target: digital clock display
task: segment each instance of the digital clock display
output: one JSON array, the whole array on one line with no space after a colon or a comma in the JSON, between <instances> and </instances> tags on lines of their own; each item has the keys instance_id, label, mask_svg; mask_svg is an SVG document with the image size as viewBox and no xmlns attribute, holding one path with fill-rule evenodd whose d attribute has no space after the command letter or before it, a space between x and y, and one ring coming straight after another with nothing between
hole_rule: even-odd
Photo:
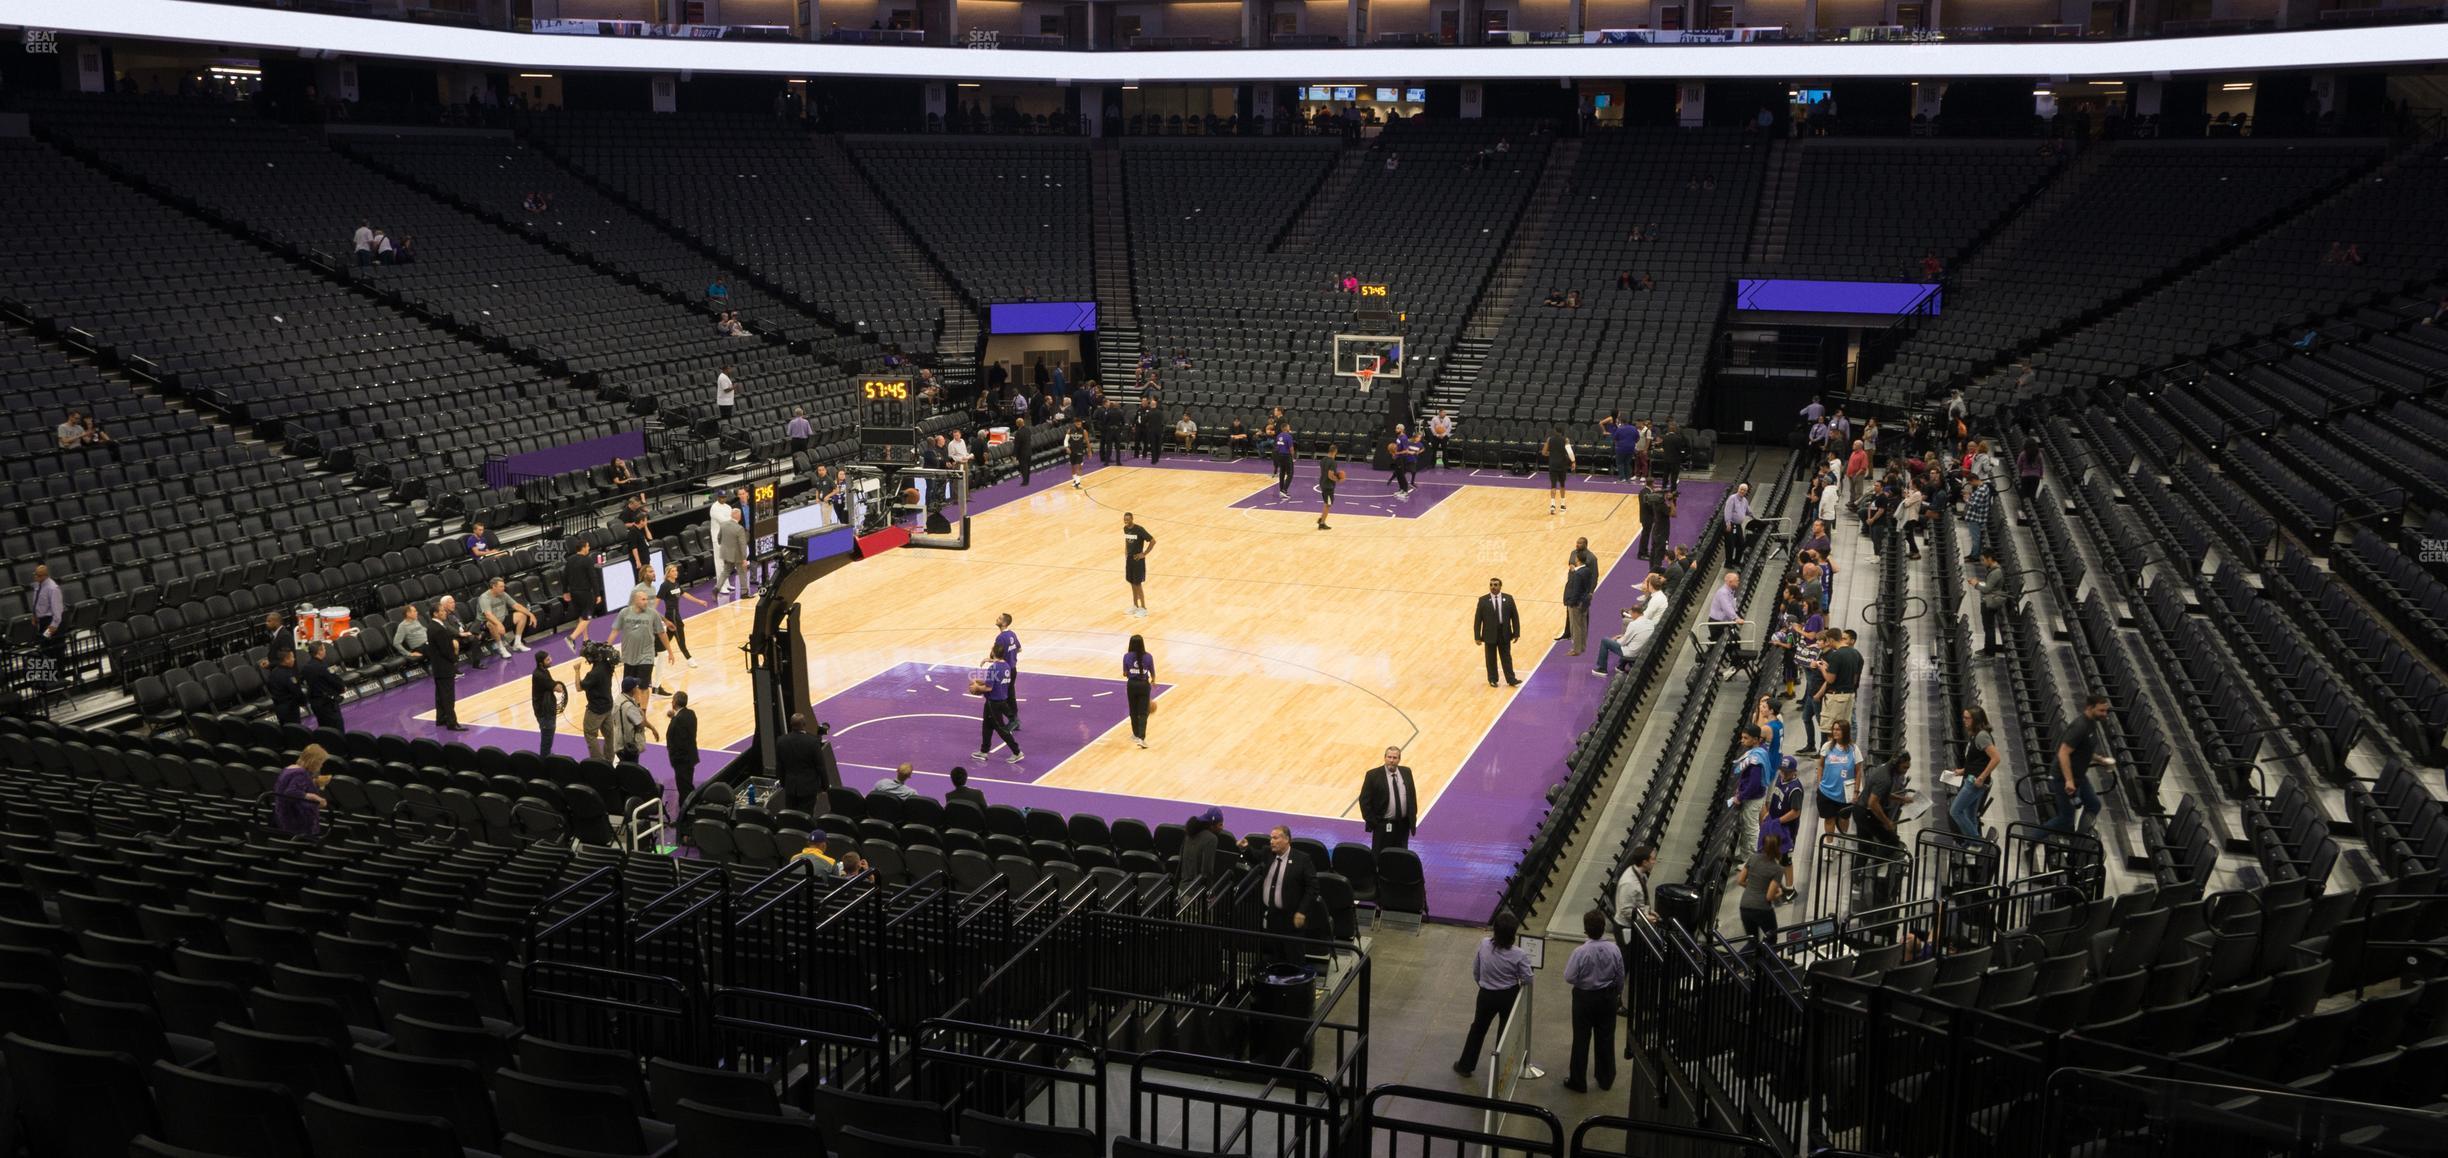
<instances>
[{"instance_id":1,"label":"digital clock display","mask_svg":"<svg viewBox=\"0 0 2448 1158\"><path fill-rule=\"evenodd\" d=\"M1366 298L1374 298L1383 299L1388 297L1388 287L1384 284L1363 284L1358 287L1359 295Z\"/></svg>"},{"instance_id":2,"label":"digital clock display","mask_svg":"<svg viewBox=\"0 0 2448 1158\"><path fill-rule=\"evenodd\" d=\"M768 504L772 502L778 493L776 484L770 483L763 483L754 487L752 491L752 501L757 504Z\"/></svg>"},{"instance_id":3,"label":"digital clock display","mask_svg":"<svg viewBox=\"0 0 2448 1158\"><path fill-rule=\"evenodd\" d=\"M910 397L910 382L905 378L863 380L862 385L863 398L872 401L890 400L907 402Z\"/></svg>"}]
</instances>

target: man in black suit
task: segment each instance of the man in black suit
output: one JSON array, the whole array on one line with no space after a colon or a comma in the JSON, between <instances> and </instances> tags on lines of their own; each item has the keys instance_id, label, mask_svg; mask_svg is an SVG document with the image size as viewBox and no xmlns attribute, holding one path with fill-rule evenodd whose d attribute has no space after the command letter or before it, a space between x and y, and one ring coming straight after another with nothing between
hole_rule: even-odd
<instances>
[{"instance_id":1,"label":"man in black suit","mask_svg":"<svg viewBox=\"0 0 2448 1158\"><path fill-rule=\"evenodd\" d=\"M780 738L777 748L776 770L787 802L784 806L814 813L817 797L837 785L837 780L826 773L833 760L829 746L805 712L792 715L789 732Z\"/></svg>"},{"instance_id":2,"label":"man in black suit","mask_svg":"<svg viewBox=\"0 0 2448 1158\"><path fill-rule=\"evenodd\" d=\"M1401 763L1400 747L1388 747L1384 754L1384 764L1367 772L1359 797L1360 808L1368 831L1372 852L1393 848L1405 848L1416 827L1418 812L1418 795L1411 769Z\"/></svg>"},{"instance_id":3,"label":"man in black suit","mask_svg":"<svg viewBox=\"0 0 2448 1158\"><path fill-rule=\"evenodd\" d=\"M1263 907L1265 930L1288 941L1278 950L1288 956L1297 952L1288 939L1302 935L1308 924L1307 908L1314 891L1314 869L1304 856L1294 851L1288 826L1275 826L1270 833L1270 857L1259 869L1259 900Z\"/></svg>"},{"instance_id":4,"label":"man in black suit","mask_svg":"<svg viewBox=\"0 0 2448 1158\"><path fill-rule=\"evenodd\" d=\"M455 711L455 681L460 650L470 638L456 616L453 597L443 595L429 623L426 656L430 666L434 691L435 723L451 731L468 730L457 719Z\"/></svg>"},{"instance_id":5,"label":"man in black suit","mask_svg":"<svg viewBox=\"0 0 2448 1158\"><path fill-rule=\"evenodd\" d=\"M319 641L310 645L306 662L300 668L300 679L309 708L318 726L337 732L345 732L341 706L345 693L345 683L328 667L328 643Z\"/></svg>"},{"instance_id":6,"label":"man in black suit","mask_svg":"<svg viewBox=\"0 0 2448 1158\"><path fill-rule=\"evenodd\" d=\"M295 650L275 650L271 654L262 679L276 719L284 725L299 723L304 703L304 696L297 678Z\"/></svg>"},{"instance_id":7,"label":"man in black suit","mask_svg":"<svg viewBox=\"0 0 2448 1158\"><path fill-rule=\"evenodd\" d=\"M1510 645L1521 636L1521 625L1516 601L1503 593L1501 580L1491 578L1488 594L1478 599L1474 619L1474 640L1483 644L1488 684L1497 687L1500 664L1505 684L1518 687L1522 681L1515 677Z\"/></svg>"},{"instance_id":8,"label":"man in black suit","mask_svg":"<svg viewBox=\"0 0 2448 1158\"><path fill-rule=\"evenodd\" d=\"M945 794L945 804L957 801L969 801L982 812L989 806L983 791L969 786L969 773L965 767L955 766L950 773L951 787Z\"/></svg>"},{"instance_id":9,"label":"man in black suit","mask_svg":"<svg viewBox=\"0 0 2448 1158\"><path fill-rule=\"evenodd\" d=\"M1662 569L1671 534L1672 509L1668 493L1659 487L1645 487L1639 498L1638 510L1641 527L1635 546L1635 556L1647 562L1652 572Z\"/></svg>"}]
</instances>

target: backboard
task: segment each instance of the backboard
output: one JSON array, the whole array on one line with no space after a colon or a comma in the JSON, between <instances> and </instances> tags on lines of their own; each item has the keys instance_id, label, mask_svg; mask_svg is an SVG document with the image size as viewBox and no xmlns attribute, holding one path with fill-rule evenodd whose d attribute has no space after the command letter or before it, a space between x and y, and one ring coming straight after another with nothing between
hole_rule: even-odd
<instances>
[{"instance_id":1,"label":"backboard","mask_svg":"<svg viewBox=\"0 0 2448 1158\"><path fill-rule=\"evenodd\" d=\"M1338 334L1333 335L1334 376L1355 379L1363 368L1373 370L1376 378L1382 380L1398 380L1404 378L1405 339L1398 335Z\"/></svg>"}]
</instances>

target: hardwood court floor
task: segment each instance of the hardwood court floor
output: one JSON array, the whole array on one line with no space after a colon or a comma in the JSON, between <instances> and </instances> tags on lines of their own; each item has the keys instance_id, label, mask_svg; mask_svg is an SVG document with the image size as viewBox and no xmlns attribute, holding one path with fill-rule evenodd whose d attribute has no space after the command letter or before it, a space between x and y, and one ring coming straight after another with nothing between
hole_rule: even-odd
<instances>
[{"instance_id":1,"label":"hardwood court floor","mask_svg":"<svg viewBox=\"0 0 2448 1158\"><path fill-rule=\"evenodd\" d=\"M1562 626L1561 583L1576 537L1587 536L1604 569L1612 567L1640 529L1632 495L1580 491L1568 514L1546 516L1544 492L1510 480L1471 486L1460 472L1433 475L1411 502L1430 507L1416 519L1337 513L1332 531L1316 531L1314 512L1232 507L1270 483L1263 474L1110 466L1088 475L1085 490L1051 487L975 516L970 551L896 550L837 572L802 596L813 694L818 702L905 663L981 664L1000 612L1012 613L1024 643L1023 718L1046 707L1028 696L1030 676L1057 674L1117 681L1125 640L1143 633L1165 684L1146 751L1132 745L1126 724L1107 729L1057 766L971 766L982 778L1323 817L1349 816L1359 776L1389 743L1403 745L1424 797L1433 804L1516 693L1488 686L1470 630L1474 602L1493 575L1520 601L1524 624L1514 666L1526 680ZM722 603L686 621L700 669L672 673L666 685L690 690L705 748L735 746L753 730L738 648L752 617L745 603ZM1147 585L1151 616L1128 616L1120 517L1127 509L1158 538ZM461 697L460 718L470 724L532 729L524 679ZM966 753L977 730L974 714L960 720L920 714L876 726L956 731ZM1354 470L1346 498L1382 496L1375 471ZM1294 496L1305 500L1316 471L1304 462ZM557 644L554 664L565 680L577 673ZM575 710L559 730L577 734ZM1594 639L1620 624L1593 624ZM1432 488L1452 488L1430 506Z\"/></svg>"}]
</instances>

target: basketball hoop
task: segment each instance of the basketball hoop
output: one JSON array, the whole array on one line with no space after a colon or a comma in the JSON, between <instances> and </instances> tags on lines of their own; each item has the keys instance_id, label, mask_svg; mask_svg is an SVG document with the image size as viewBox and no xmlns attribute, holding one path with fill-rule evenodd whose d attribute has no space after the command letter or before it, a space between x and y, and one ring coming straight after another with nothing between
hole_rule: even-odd
<instances>
[{"instance_id":1,"label":"basketball hoop","mask_svg":"<svg viewBox=\"0 0 2448 1158\"><path fill-rule=\"evenodd\" d=\"M1377 372L1374 368L1356 369L1353 376L1357 379L1359 393L1366 394L1370 392L1373 380Z\"/></svg>"}]
</instances>

